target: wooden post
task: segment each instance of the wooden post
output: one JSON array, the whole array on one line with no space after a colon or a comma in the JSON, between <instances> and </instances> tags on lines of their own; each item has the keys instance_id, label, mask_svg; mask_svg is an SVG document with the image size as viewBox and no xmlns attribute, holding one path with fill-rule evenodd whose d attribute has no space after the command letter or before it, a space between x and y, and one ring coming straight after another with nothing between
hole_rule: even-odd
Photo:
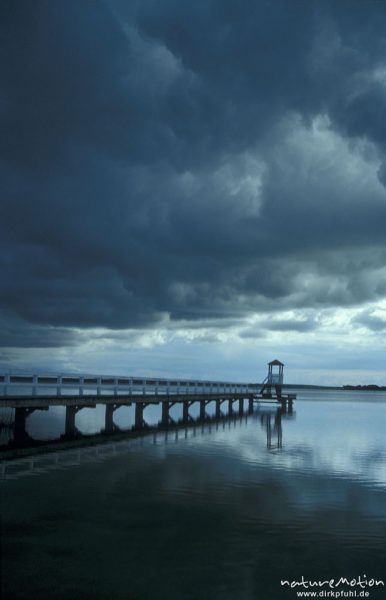
<instances>
[{"instance_id":1,"label":"wooden post","mask_svg":"<svg viewBox=\"0 0 386 600\"><path fill-rule=\"evenodd\" d=\"M228 416L232 416L233 414L233 403L232 399L229 399L228 402Z\"/></svg>"},{"instance_id":2,"label":"wooden post","mask_svg":"<svg viewBox=\"0 0 386 600\"><path fill-rule=\"evenodd\" d=\"M189 420L189 403L188 401L184 401L183 404L183 420L184 422L188 422Z\"/></svg>"},{"instance_id":3,"label":"wooden post","mask_svg":"<svg viewBox=\"0 0 386 600\"><path fill-rule=\"evenodd\" d=\"M248 407L248 414L253 414L253 398L251 397L249 398Z\"/></svg>"},{"instance_id":4,"label":"wooden post","mask_svg":"<svg viewBox=\"0 0 386 600\"><path fill-rule=\"evenodd\" d=\"M15 410L14 429L16 435L16 432L25 432L25 426L27 414L26 413L26 409L23 407L16 407Z\"/></svg>"},{"instance_id":5,"label":"wooden post","mask_svg":"<svg viewBox=\"0 0 386 600\"><path fill-rule=\"evenodd\" d=\"M73 406L66 406L65 429L65 436L72 437L76 435L77 431L75 423L75 419L77 410L77 406L71 405Z\"/></svg>"},{"instance_id":6,"label":"wooden post","mask_svg":"<svg viewBox=\"0 0 386 600\"><path fill-rule=\"evenodd\" d=\"M169 423L169 403L168 401L164 401L163 403L162 401L162 425L167 426Z\"/></svg>"},{"instance_id":7,"label":"wooden post","mask_svg":"<svg viewBox=\"0 0 386 600\"><path fill-rule=\"evenodd\" d=\"M115 426L113 419L113 416L115 408L115 405L111 404L106 404L105 409L105 431L108 433L114 432Z\"/></svg>"},{"instance_id":8,"label":"wooden post","mask_svg":"<svg viewBox=\"0 0 386 600\"><path fill-rule=\"evenodd\" d=\"M204 420L206 415L205 408L205 400L201 400L200 403L200 420Z\"/></svg>"},{"instance_id":9,"label":"wooden post","mask_svg":"<svg viewBox=\"0 0 386 600\"><path fill-rule=\"evenodd\" d=\"M239 400L239 415L241 416L243 415L244 407L244 400L245 399L241 398Z\"/></svg>"},{"instance_id":10,"label":"wooden post","mask_svg":"<svg viewBox=\"0 0 386 600\"><path fill-rule=\"evenodd\" d=\"M216 419L220 419L221 417L221 404L220 399L216 399Z\"/></svg>"},{"instance_id":11,"label":"wooden post","mask_svg":"<svg viewBox=\"0 0 386 600\"><path fill-rule=\"evenodd\" d=\"M143 411L144 407L142 402L136 402L135 407L135 429L141 429L143 426Z\"/></svg>"},{"instance_id":12,"label":"wooden post","mask_svg":"<svg viewBox=\"0 0 386 600\"><path fill-rule=\"evenodd\" d=\"M24 407L15 407L14 434L14 442L22 442L29 438L29 437L26 431L26 419L28 415L32 412L32 410Z\"/></svg>"}]
</instances>

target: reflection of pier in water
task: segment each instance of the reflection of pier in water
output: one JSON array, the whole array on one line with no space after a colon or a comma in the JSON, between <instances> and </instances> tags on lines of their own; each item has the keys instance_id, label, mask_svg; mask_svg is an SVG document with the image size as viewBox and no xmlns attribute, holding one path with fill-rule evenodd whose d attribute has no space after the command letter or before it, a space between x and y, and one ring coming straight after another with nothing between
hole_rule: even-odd
<instances>
[{"instance_id":1,"label":"reflection of pier in water","mask_svg":"<svg viewBox=\"0 0 386 600\"><path fill-rule=\"evenodd\" d=\"M246 425L250 416L236 417L232 414L231 418L226 416L220 421L211 419L203 421L196 419L187 424L180 423L173 427L163 428L160 424L139 435L133 435L134 431L128 431L124 434L114 434L107 437L96 434L88 436L82 436L73 440L70 447L61 440L47 442L46 447L49 446L52 451L30 455L23 458L1 462L1 474L3 478L15 479L23 476L37 474L56 469L63 469L85 463L102 461L116 455L123 454L133 448L152 445L175 443L188 439L211 434L220 430L232 429ZM88 442L88 446L83 444Z\"/></svg>"},{"instance_id":2,"label":"reflection of pier in water","mask_svg":"<svg viewBox=\"0 0 386 600\"><path fill-rule=\"evenodd\" d=\"M63 436L55 440L38 441L28 437L29 446L25 439L23 444L18 446L14 441L3 447L3 458L7 458L7 452L21 448L25 455L10 461L3 461L1 466L3 478L42 472L51 469L63 468L86 461L102 460L120 452L124 452L129 448L146 444L154 444L176 442L193 437L211 434L221 430L239 427L247 424L250 419L259 420L266 427L267 443L267 448L271 449L282 446L282 429L281 424L282 418L294 416L280 408L272 410L258 409L239 415L232 413L224 415L219 419L215 416L193 419L191 416L187 422L182 419L178 422L169 423L166 427L161 421L155 426L150 426L140 431L134 429L120 430L116 428L108 434L104 431L94 434L82 434L78 431L76 436L70 438ZM273 433L280 431L280 445L275 445L273 441Z\"/></svg>"}]
</instances>

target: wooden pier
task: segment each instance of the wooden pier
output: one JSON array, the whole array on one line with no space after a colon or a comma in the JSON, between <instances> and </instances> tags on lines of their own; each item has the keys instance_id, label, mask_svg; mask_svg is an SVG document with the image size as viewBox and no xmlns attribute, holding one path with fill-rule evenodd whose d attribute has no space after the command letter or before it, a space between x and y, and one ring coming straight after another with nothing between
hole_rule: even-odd
<instances>
[{"instance_id":1,"label":"wooden pier","mask_svg":"<svg viewBox=\"0 0 386 600\"><path fill-rule=\"evenodd\" d=\"M139 430L148 427L145 417L145 408L151 405L159 405L161 409L161 425L165 427L174 423L170 410L177 404L182 405L183 421L187 423L191 418L189 411L193 404L198 403L200 419L205 420L208 403L215 402L215 417L219 419L224 415L224 405L227 415L243 415L246 405L248 414L252 414L255 404L269 404L279 406L285 412L291 412L295 395L282 393L282 366L280 382L273 378L271 365L269 379L262 384L160 379L143 379L135 377L121 377L86 375L18 374L0 373L0 407L15 409L14 437L21 442L27 437L26 420L31 413L38 410L47 410L52 406L64 406L66 410L64 438L72 438L79 435L76 425L76 414L84 408L94 408L98 405L105 405L105 431L112 434L117 428L114 419L114 412L122 406L135 406L134 429Z\"/></svg>"}]
</instances>

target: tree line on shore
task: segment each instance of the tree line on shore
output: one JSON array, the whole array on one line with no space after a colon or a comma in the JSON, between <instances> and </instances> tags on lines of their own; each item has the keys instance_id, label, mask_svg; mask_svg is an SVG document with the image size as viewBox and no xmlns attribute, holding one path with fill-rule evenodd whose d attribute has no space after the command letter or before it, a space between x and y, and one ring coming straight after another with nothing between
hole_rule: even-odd
<instances>
[{"instance_id":1,"label":"tree line on shore","mask_svg":"<svg viewBox=\"0 0 386 600\"><path fill-rule=\"evenodd\" d=\"M344 388L342 389L353 390L357 390L378 391L386 391L386 386L381 386L374 384L370 384L366 385L347 385L341 386Z\"/></svg>"}]
</instances>

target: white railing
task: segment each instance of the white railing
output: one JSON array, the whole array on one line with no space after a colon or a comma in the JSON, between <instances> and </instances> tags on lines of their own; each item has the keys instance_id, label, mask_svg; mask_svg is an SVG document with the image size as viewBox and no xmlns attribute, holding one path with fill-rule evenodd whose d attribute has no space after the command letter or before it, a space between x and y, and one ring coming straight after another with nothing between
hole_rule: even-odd
<instances>
[{"instance_id":1,"label":"white railing","mask_svg":"<svg viewBox=\"0 0 386 600\"><path fill-rule=\"evenodd\" d=\"M228 382L188 380L112 376L63 374L57 375L40 373L28 374L0 373L0 397L19 396L31 396L48 395L52 396L97 395L159 395L190 394L249 393L256 391L257 384L236 383Z\"/></svg>"}]
</instances>

